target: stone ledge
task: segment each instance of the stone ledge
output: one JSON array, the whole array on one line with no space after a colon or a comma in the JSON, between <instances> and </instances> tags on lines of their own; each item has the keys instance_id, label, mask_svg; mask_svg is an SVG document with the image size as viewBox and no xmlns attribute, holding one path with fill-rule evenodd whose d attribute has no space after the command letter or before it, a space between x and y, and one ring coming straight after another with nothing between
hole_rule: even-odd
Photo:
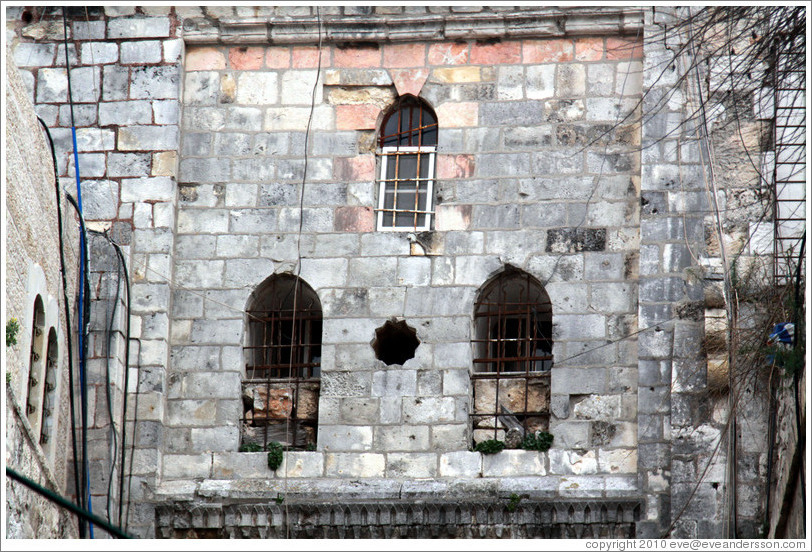
<instances>
[{"instance_id":1,"label":"stone ledge","mask_svg":"<svg viewBox=\"0 0 812 552\"><path fill-rule=\"evenodd\" d=\"M636 523L640 519L643 505L640 499L588 500L534 500L526 498L518 501L492 499L481 501L467 499L452 502L434 499L428 502L393 500L332 504L320 500L306 503L269 504L265 503L218 503L199 504L190 508L186 503L165 504L156 508L156 536L160 538L198 537L241 538L389 538L404 537L417 538L431 536L437 538L507 537L512 538L540 537L545 538L628 538L636 536Z\"/></svg>"},{"instance_id":2,"label":"stone ledge","mask_svg":"<svg viewBox=\"0 0 812 552\"><path fill-rule=\"evenodd\" d=\"M184 38L187 44L293 44L318 42L320 31L324 43L355 42L371 42L384 43L414 41L476 40L498 38L548 38L552 37L618 35L638 32L643 26L643 11L638 8L620 8L610 11L605 8L544 8L517 12L467 14L463 13L336 18L326 17L320 21L315 17L287 18L257 18L221 19L215 24L201 17L188 18L183 21Z\"/></svg>"}]
</instances>

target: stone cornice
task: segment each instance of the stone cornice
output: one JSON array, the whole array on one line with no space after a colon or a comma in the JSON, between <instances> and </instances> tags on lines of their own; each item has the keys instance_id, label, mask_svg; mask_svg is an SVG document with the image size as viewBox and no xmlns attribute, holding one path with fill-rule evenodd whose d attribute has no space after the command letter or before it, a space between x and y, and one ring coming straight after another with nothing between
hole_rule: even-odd
<instances>
[{"instance_id":1,"label":"stone cornice","mask_svg":"<svg viewBox=\"0 0 812 552\"><path fill-rule=\"evenodd\" d=\"M643 8L620 7L592 8L543 8L511 12L470 14L463 13L384 16L324 16L320 21L315 17L225 18L218 20L200 17L185 19L183 23L183 37L187 44L197 45L216 44L316 44L320 34L323 43L371 42L384 43L415 41L442 41L569 37L635 34L643 28Z\"/></svg>"}]
</instances>

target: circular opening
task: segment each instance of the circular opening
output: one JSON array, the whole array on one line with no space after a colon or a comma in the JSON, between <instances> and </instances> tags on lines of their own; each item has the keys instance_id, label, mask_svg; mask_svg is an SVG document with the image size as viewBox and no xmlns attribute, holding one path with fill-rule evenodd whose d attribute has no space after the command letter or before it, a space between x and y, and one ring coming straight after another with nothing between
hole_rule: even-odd
<instances>
[{"instance_id":1,"label":"circular opening","mask_svg":"<svg viewBox=\"0 0 812 552\"><path fill-rule=\"evenodd\" d=\"M386 365L398 364L402 365L409 359L414 358L416 349L420 343L416 336L416 330L407 325L405 321L388 320L383 326L375 330L376 336L372 343L377 359L382 360Z\"/></svg>"}]
</instances>

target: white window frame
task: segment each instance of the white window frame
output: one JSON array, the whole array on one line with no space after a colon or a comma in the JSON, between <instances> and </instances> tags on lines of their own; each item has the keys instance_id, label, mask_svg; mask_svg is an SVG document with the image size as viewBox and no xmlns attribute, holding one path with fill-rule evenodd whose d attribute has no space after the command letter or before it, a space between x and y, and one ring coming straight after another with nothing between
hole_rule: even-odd
<instances>
[{"instance_id":1,"label":"white window frame","mask_svg":"<svg viewBox=\"0 0 812 552\"><path fill-rule=\"evenodd\" d=\"M431 227L431 220L433 212L433 192L436 146L389 146L381 148L381 169L378 196L377 230L401 232L406 231L429 231ZM425 179L426 187L426 202L425 211L418 213L418 222L423 216L423 224L406 226L383 225L386 187L388 182L386 177L389 159L394 157L393 153L414 153L428 155L428 174ZM398 212L413 212L411 211L400 211L394 210L392 220L396 222ZM422 179L415 175L419 189ZM398 198L395 197L395 205Z\"/></svg>"}]
</instances>

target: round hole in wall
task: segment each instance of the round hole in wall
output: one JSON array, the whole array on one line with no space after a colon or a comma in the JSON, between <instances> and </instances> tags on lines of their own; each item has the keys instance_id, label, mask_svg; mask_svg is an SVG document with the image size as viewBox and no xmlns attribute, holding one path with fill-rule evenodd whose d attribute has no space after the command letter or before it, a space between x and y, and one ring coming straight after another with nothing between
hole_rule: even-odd
<instances>
[{"instance_id":1,"label":"round hole in wall","mask_svg":"<svg viewBox=\"0 0 812 552\"><path fill-rule=\"evenodd\" d=\"M372 343L377 359L382 360L386 365L402 364L415 356L415 352L420 343L416 336L416 330L408 325L402 320L391 319L375 330L376 336Z\"/></svg>"}]
</instances>

